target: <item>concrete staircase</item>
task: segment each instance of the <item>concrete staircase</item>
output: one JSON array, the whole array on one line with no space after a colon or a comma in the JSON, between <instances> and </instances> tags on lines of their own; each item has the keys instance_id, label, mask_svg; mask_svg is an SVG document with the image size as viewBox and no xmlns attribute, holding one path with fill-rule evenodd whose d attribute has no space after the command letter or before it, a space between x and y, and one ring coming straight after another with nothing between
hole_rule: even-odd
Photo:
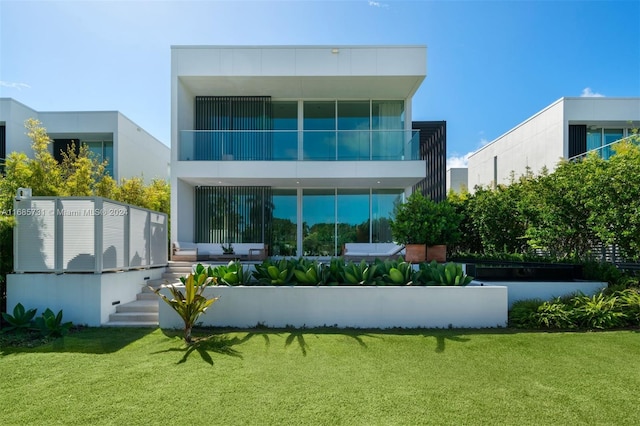
<instances>
[{"instance_id":1,"label":"concrete staircase","mask_svg":"<svg viewBox=\"0 0 640 426\"><path fill-rule=\"evenodd\" d=\"M151 280L147 281L141 292L137 296L135 301L118 305L115 313L109 316L109 321L102 326L110 327L158 327L158 317L160 297L147 287L150 286L156 289L163 285L179 283L179 277L186 275L192 270L192 263L188 262L169 262L169 265L163 274L161 279Z\"/></svg>"}]
</instances>

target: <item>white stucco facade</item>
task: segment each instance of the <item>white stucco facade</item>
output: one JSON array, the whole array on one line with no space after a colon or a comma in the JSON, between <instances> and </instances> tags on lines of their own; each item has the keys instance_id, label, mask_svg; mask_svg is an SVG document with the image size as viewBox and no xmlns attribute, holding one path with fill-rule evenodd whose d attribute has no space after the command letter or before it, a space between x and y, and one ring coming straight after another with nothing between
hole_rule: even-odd
<instances>
[{"instance_id":1,"label":"white stucco facade","mask_svg":"<svg viewBox=\"0 0 640 426\"><path fill-rule=\"evenodd\" d=\"M154 178L169 179L170 148L118 111L71 111L67 112L37 111L11 98L0 98L0 125L5 126L7 156L11 151L24 152L32 156L31 141L27 136L24 124L28 118L38 119L52 139L70 139L111 141L113 148L113 176L116 180L142 175L147 183Z\"/></svg>"},{"instance_id":2,"label":"white stucco facade","mask_svg":"<svg viewBox=\"0 0 640 426\"><path fill-rule=\"evenodd\" d=\"M315 161L303 158L299 146L299 158L288 161L271 160L267 161L198 161L181 157L180 145L183 131L194 131L194 119L197 114L195 104L196 97L214 97L267 96L275 101L298 102L298 144L302 147L305 130L303 120L305 101L349 101L398 100L404 102L403 121L404 131L411 132L411 100L426 75L426 47L422 46L173 46L171 88L172 151L171 156L172 216L171 241L196 241L194 220L195 202L194 188L201 186L246 186L259 185L300 191L313 188L400 188L407 191L415 184L425 177L425 161Z\"/></svg>"},{"instance_id":3,"label":"white stucco facade","mask_svg":"<svg viewBox=\"0 0 640 426\"><path fill-rule=\"evenodd\" d=\"M558 100L491 142L471 155L468 161L468 184L470 191L477 185L508 184L512 173L516 178L526 173L528 169L536 175L545 167L550 171L554 170L561 158L570 158L569 139L570 125L583 125L590 129L620 129L623 136L627 136L632 128L637 127L640 123L640 98L574 97L565 97Z\"/></svg>"}]
</instances>

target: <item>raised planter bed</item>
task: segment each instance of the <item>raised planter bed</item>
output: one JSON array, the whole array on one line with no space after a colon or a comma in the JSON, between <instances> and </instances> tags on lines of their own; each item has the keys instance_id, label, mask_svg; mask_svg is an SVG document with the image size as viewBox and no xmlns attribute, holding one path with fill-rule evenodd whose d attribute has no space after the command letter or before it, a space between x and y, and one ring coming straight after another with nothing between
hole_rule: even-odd
<instances>
[{"instance_id":1,"label":"raised planter bed","mask_svg":"<svg viewBox=\"0 0 640 426\"><path fill-rule=\"evenodd\" d=\"M213 286L204 290L207 297L220 297L200 319L203 326L225 326L245 328L260 325L271 327L319 327L328 326L364 328L445 328L449 327L468 328L502 327L507 325L507 288L502 286L429 287L304 286L243 286L233 287ZM165 303L160 303L159 319L160 327L178 329L183 327L182 319Z\"/></svg>"}]
</instances>

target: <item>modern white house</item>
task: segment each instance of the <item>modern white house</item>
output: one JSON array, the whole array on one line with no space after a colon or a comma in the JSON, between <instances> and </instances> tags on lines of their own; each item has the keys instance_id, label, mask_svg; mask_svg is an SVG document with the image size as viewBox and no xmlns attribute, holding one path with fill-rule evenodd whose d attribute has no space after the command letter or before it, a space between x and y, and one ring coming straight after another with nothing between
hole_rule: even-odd
<instances>
[{"instance_id":1,"label":"modern white house","mask_svg":"<svg viewBox=\"0 0 640 426\"><path fill-rule=\"evenodd\" d=\"M508 183L512 174L516 177L523 175L529 170L534 173L538 173L545 167L552 172L560 160L578 158L593 150L604 158L608 158L613 152L611 144L630 135L633 129L640 125L640 98L578 97L563 97L542 110L491 142L469 156L468 163L468 186L471 191L477 185L491 185Z\"/></svg>"},{"instance_id":2,"label":"modern white house","mask_svg":"<svg viewBox=\"0 0 640 426\"><path fill-rule=\"evenodd\" d=\"M343 244L351 242L374 243L392 242L388 221L395 204L413 190L444 196L445 122L412 122L412 98L426 76L426 46L173 46L171 79L172 127L171 160L171 239L174 243L196 245L203 250L221 246L260 243L268 246L269 254L279 256L329 256L341 254Z\"/></svg>"},{"instance_id":3,"label":"modern white house","mask_svg":"<svg viewBox=\"0 0 640 426\"><path fill-rule=\"evenodd\" d=\"M468 184L468 167L451 167L446 170L446 187L447 193L450 191L456 192L460 192L468 190L467 184Z\"/></svg>"},{"instance_id":4,"label":"modern white house","mask_svg":"<svg viewBox=\"0 0 640 426\"><path fill-rule=\"evenodd\" d=\"M142 175L147 183L154 178L169 179L170 148L118 111L88 111L62 112L52 111L44 112L35 110L11 98L0 98L0 163L11 151L24 152L31 156L31 140L27 137L24 122L30 118L38 119L53 141L51 148L54 157L61 160L60 152L65 150L73 142L77 150L81 144L86 144L91 152L95 153L98 159L108 160L107 172L116 180Z\"/></svg>"}]
</instances>

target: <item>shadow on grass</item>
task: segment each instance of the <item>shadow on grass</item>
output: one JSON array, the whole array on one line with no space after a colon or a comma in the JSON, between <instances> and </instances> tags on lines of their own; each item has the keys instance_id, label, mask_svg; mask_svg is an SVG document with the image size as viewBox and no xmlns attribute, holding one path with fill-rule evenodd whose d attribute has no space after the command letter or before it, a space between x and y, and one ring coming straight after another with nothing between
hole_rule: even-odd
<instances>
[{"instance_id":1,"label":"shadow on grass","mask_svg":"<svg viewBox=\"0 0 640 426\"><path fill-rule=\"evenodd\" d=\"M229 337L224 335L213 334L205 337L194 337L191 344L186 344L179 348L172 348L161 351L155 352L153 354L172 352L185 352L177 364L185 363L190 356L194 353L199 354L203 361L213 366L214 362L210 352L239 358L243 358L241 354L238 350L234 349L234 346L244 343L248 338Z\"/></svg>"},{"instance_id":2,"label":"shadow on grass","mask_svg":"<svg viewBox=\"0 0 640 426\"><path fill-rule=\"evenodd\" d=\"M118 328L96 327L77 327L64 337L54 338L44 338L34 332L29 340L24 336L18 336L15 345L9 340L3 340L0 346L0 357L12 354L29 353L37 352L44 353L59 352L97 354L106 354L118 351L130 344L156 331L154 328Z\"/></svg>"}]
</instances>

